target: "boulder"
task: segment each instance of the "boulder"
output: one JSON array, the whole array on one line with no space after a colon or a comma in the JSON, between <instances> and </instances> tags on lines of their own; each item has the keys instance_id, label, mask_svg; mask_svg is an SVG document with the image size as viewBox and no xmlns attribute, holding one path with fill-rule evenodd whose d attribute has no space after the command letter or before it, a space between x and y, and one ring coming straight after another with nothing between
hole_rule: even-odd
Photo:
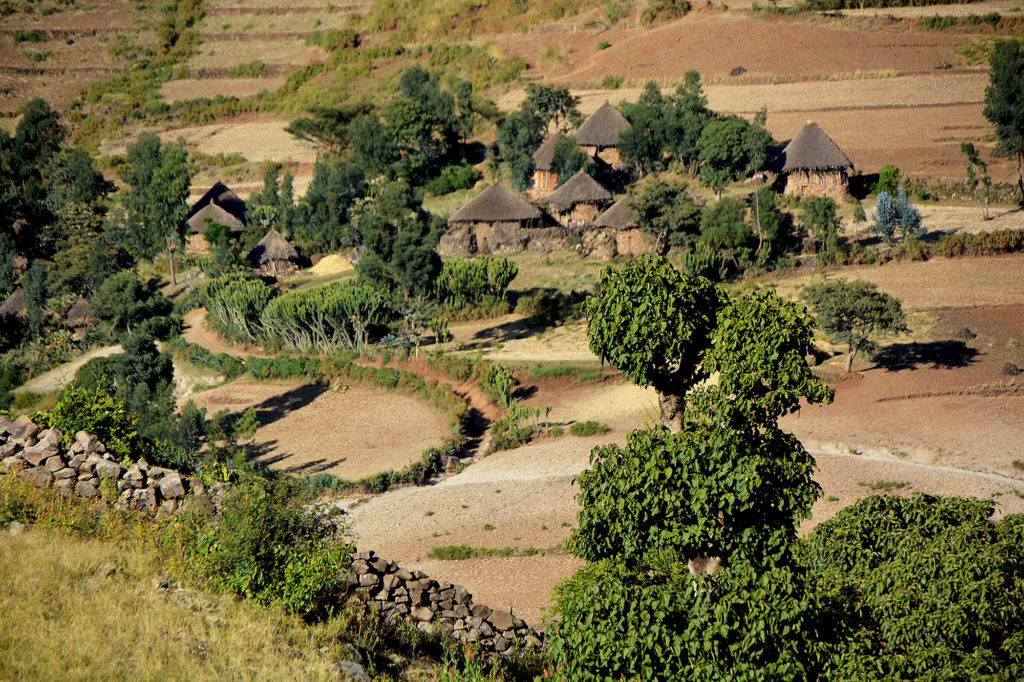
<instances>
[{"instance_id":1,"label":"boulder","mask_svg":"<svg viewBox=\"0 0 1024 682\"><path fill-rule=\"evenodd\" d=\"M70 497L74 492L77 481L74 479L67 478L67 479L56 480L54 486L60 493L64 497Z\"/></svg>"},{"instance_id":2,"label":"boulder","mask_svg":"<svg viewBox=\"0 0 1024 682\"><path fill-rule=\"evenodd\" d=\"M36 437L39 443L51 443L55 446L59 446L63 434L57 428L49 428L38 433Z\"/></svg>"},{"instance_id":3,"label":"boulder","mask_svg":"<svg viewBox=\"0 0 1024 682\"><path fill-rule=\"evenodd\" d=\"M87 457L83 454L79 453L74 455L68 463L68 466L78 471L86 461ZM69 455L71 452L69 449Z\"/></svg>"},{"instance_id":4,"label":"boulder","mask_svg":"<svg viewBox=\"0 0 1024 682\"><path fill-rule=\"evenodd\" d=\"M8 441L8 442L0 444L0 460L13 455L19 451L20 445L14 441Z\"/></svg>"},{"instance_id":5,"label":"boulder","mask_svg":"<svg viewBox=\"0 0 1024 682\"><path fill-rule=\"evenodd\" d=\"M44 467L38 466L33 468L22 470L19 474L28 480L38 487L49 487L53 482L53 475Z\"/></svg>"},{"instance_id":6,"label":"boulder","mask_svg":"<svg viewBox=\"0 0 1024 682\"><path fill-rule=\"evenodd\" d=\"M346 682L370 682L371 678L360 664L353 661L343 660L339 660L337 663L340 679Z\"/></svg>"},{"instance_id":7,"label":"boulder","mask_svg":"<svg viewBox=\"0 0 1024 682\"><path fill-rule=\"evenodd\" d=\"M188 498L182 503L178 509L178 513L184 514L187 513L194 513L206 515L211 515L215 513L215 507L212 501L204 494L197 494Z\"/></svg>"},{"instance_id":8,"label":"boulder","mask_svg":"<svg viewBox=\"0 0 1024 682\"><path fill-rule=\"evenodd\" d=\"M174 472L168 469L157 467L149 467L147 473L146 471L149 482L157 482L162 480L166 476Z\"/></svg>"},{"instance_id":9,"label":"boulder","mask_svg":"<svg viewBox=\"0 0 1024 682\"><path fill-rule=\"evenodd\" d=\"M486 619L491 615L492 611L490 608L482 604L473 604L470 608L471 613L474 617Z\"/></svg>"},{"instance_id":10,"label":"boulder","mask_svg":"<svg viewBox=\"0 0 1024 682\"><path fill-rule=\"evenodd\" d=\"M169 500L175 500L185 496L185 489L180 475L174 472L169 472L163 476L159 483L159 486L162 497Z\"/></svg>"},{"instance_id":11,"label":"boulder","mask_svg":"<svg viewBox=\"0 0 1024 682\"><path fill-rule=\"evenodd\" d=\"M58 454L59 450L55 444L45 441L41 441L35 445L26 448L21 455L33 466L40 466L47 459Z\"/></svg>"},{"instance_id":12,"label":"boulder","mask_svg":"<svg viewBox=\"0 0 1024 682\"><path fill-rule=\"evenodd\" d=\"M46 459L43 465L52 473L60 470L66 467L64 460L60 455L55 455Z\"/></svg>"},{"instance_id":13,"label":"boulder","mask_svg":"<svg viewBox=\"0 0 1024 682\"><path fill-rule=\"evenodd\" d=\"M106 452L105 446L97 437L84 431L78 431L75 435L75 443L82 449L79 451L89 454L102 453Z\"/></svg>"},{"instance_id":14,"label":"boulder","mask_svg":"<svg viewBox=\"0 0 1024 682\"><path fill-rule=\"evenodd\" d=\"M94 498L99 496L99 489L91 483L87 481L79 481L75 487L75 492L78 496L89 499Z\"/></svg>"},{"instance_id":15,"label":"boulder","mask_svg":"<svg viewBox=\"0 0 1024 682\"><path fill-rule=\"evenodd\" d=\"M9 416L4 414L0 414L0 436L11 433L11 429L14 424L14 420Z\"/></svg>"},{"instance_id":16,"label":"boulder","mask_svg":"<svg viewBox=\"0 0 1024 682\"><path fill-rule=\"evenodd\" d=\"M123 466L116 462L102 459L94 465L94 474L101 479L106 478L113 480L117 480L125 470Z\"/></svg>"},{"instance_id":17,"label":"boulder","mask_svg":"<svg viewBox=\"0 0 1024 682\"><path fill-rule=\"evenodd\" d=\"M434 613L428 606L416 606L411 609L411 615L413 619L423 622L429 622L433 617Z\"/></svg>"},{"instance_id":18,"label":"boulder","mask_svg":"<svg viewBox=\"0 0 1024 682\"><path fill-rule=\"evenodd\" d=\"M158 502L156 489L151 488L136 489L132 499L132 508L152 513L156 511Z\"/></svg>"},{"instance_id":19,"label":"boulder","mask_svg":"<svg viewBox=\"0 0 1024 682\"><path fill-rule=\"evenodd\" d=\"M26 415L20 415L7 429L10 434L15 437L20 439L33 438L39 432L40 428Z\"/></svg>"},{"instance_id":20,"label":"boulder","mask_svg":"<svg viewBox=\"0 0 1024 682\"><path fill-rule=\"evenodd\" d=\"M145 474L137 464L127 470L124 475L124 480L126 480L131 487L138 489L144 488L145 482Z\"/></svg>"},{"instance_id":21,"label":"boulder","mask_svg":"<svg viewBox=\"0 0 1024 682\"><path fill-rule=\"evenodd\" d=\"M26 532L27 528L25 524L18 521L13 521L10 525L8 529L8 534L11 536L15 536L20 535Z\"/></svg>"},{"instance_id":22,"label":"boulder","mask_svg":"<svg viewBox=\"0 0 1024 682\"><path fill-rule=\"evenodd\" d=\"M10 456L0 460L0 473L9 473L18 471L26 468L29 466L27 462L20 457L14 456Z\"/></svg>"},{"instance_id":23,"label":"boulder","mask_svg":"<svg viewBox=\"0 0 1024 682\"><path fill-rule=\"evenodd\" d=\"M493 610L487 618L492 625L499 631L504 631L511 630L515 625L513 617L509 612L497 610Z\"/></svg>"},{"instance_id":24,"label":"boulder","mask_svg":"<svg viewBox=\"0 0 1024 682\"><path fill-rule=\"evenodd\" d=\"M373 573L367 573L360 575L359 580L360 586L366 587L370 587L378 585L381 581L380 577Z\"/></svg>"},{"instance_id":25,"label":"boulder","mask_svg":"<svg viewBox=\"0 0 1024 682\"><path fill-rule=\"evenodd\" d=\"M508 651L511 647L511 641L501 636L494 637L493 643L495 650L501 653Z\"/></svg>"},{"instance_id":26,"label":"boulder","mask_svg":"<svg viewBox=\"0 0 1024 682\"><path fill-rule=\"evenodd\" d=\"M60 481L60 480L77 479L77 474L74 470L69 467L66 467L53 472L53 476L55 480Z\"/></svg>"}]
</instances>

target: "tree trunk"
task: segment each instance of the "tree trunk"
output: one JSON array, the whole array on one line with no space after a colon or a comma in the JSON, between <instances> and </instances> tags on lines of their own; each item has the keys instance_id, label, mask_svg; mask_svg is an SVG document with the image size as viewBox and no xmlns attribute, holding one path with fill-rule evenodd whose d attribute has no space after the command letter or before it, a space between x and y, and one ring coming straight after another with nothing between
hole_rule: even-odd
<instances>
[{"instance_id":1,"label":"tree trunk","mask_svg":"<svg viewBox=\"0 0 1024 682\"><path fill-rule=\"evenodd\" d=\"M856 353L856 350L853 344L849 344L849 350L846 367L846 372L848 373L852 372L853 364Z\"/></svg>"},{"instance_id":2,"label":"tree trunk","mask_svg":"<svg viewBox=\"0 0 1024 682\"><path fill-rule=\"evenodd\" d=\"M682 429L682 420L685 408L685 403L683 397L675 394L668 394L658 391L658 400L661 422L675 432Z\"/></svg>"},{"instance_id":3,"label":"tree trunk","mask_svg":"<svg viewBox=\"0 0 1024 682\"><path fill-rule=\"evenodd\" d=\"M168 257L169 261L170 273L172 280L172 285L176 285L176 274L173 255L172 248L172 244L170 238L167 241L167 249Z\"/></svg>"}]
</instances>

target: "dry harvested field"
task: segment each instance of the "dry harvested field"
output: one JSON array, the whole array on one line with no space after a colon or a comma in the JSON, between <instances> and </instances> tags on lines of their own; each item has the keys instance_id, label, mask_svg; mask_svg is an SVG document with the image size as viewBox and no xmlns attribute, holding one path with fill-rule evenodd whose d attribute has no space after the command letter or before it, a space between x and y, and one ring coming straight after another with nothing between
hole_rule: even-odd
<instances>
[{"instance_id":1,"label":"dry harvested field","mask_svg":"<svg viewBox=\"0 0 1024 682\"><path fill-rule=\"evenodd\" d=\"M192 78L169 81L162 86L161 95L165 101L170 102L205 97L213 98L217 95L232 96L243 98L257 95L264 90L273 91L285 83L285 76L277 77L256 77Z\"/></svg>"},{"instance_id":2,"label":"dry harvested field","mask_svg":"<svg viewBox=\"0 0 1024 682\"><path fill-rule=\"evenodd\" d=\"M960 4L937 5L914 7L893 7L881 9L870 8L851 10L841 10L842 14L849 16L891 16L903 18L919 18L929 16L955 16L960 17L973 14L980 15L996 12L1008 17L1019 16L1023 8L1018 0L983 0L985 1Z\"/></svg>"},{"instance_id":3,"label":"dry harvested field","mask_svg":"<svg viewBox=\"0 0 1024 682\"><path fill-rule=\"evenodd\" d=\"M299 66L316 59L324 59L326 55L322 50L301 40L216 40L203 42L186 64L191 70L225 68L258 60L268 64L281 64Z\"/></svg>"},{"instance_id":4,"label":"dry harvested field","mask_svg":"<svg viewBox=\"0 0 1024 682\"><path fill-rule=\"evenodd\" d=\"M241 380L192 396L197 405L207 408L211 414L223 409L238 411L254 406L261 424L249 449L257 460L277 468L300 473L330 473L345 479L353 480L392 469L399 469L417 460L426 447L439 444L447 434L445 415L423 402L397 392L358 385L338 392L323 386L293 381L269 383Z\"/></svg>"}]
</instances>

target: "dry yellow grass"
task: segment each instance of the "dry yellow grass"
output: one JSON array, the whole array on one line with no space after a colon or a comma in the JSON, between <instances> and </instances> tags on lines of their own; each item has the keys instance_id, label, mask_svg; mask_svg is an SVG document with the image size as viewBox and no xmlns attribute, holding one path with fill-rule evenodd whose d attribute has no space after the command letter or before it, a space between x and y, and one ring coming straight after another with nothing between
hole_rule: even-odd
<instances>
[{"instance_id":1,"label":"dry yellow grass","mask_svg":"<svg viewBox=\"0 0 1024 682\"><path fill-rule=\"evenodd\" d=\"M904 18L918 18L937 15L944 16L954 16L981 15L994 12L1010 16L1020 16L1021 6L1019 0L986 0L982 2L973 2L964 4L935 5L915 7L899 7L871 8L855 10L845 10L841 13L848 16L892 16Z\"/></svg>"},{"instance_id":2,"label":"dry yellow grass","mask_svg":"<svg viewBox=\"0 0 1024 682\"><path fill-rule=\"evenodd\" d=\"M199 28L201 34L234 33L301 32L309 32L331 28L343 28L349 26L351 14L347 13L310 12L309 13L275 14L262 14L250 13L231 15L209 15L205 17ZM303 1L304 6L316 6L313 2L306 5L306 0ZM252 7L260 7L257 3Z\"/></svg>"},{"instance_id":3,"label":"dry yellow grass","mask_svg":"<svg viewBox=\"0 0 1024 682\"><path fill-rule=\"evenodd\" d=\"M260 60L267 64L304 64L313 60L325 58L325 53L317 47L311 46L300 40L231 40L204 42L187 63L190 69L199 69L222 68L248 63L254 60Z\"/></svg>"},{"instance_id":4,"label":"dry yellow grass","mask_svg":"<svg viewBox=\"0 0 1024 682\"><path fill-rule=\"evenodd\" d=\"M243 98L259 94L263 90L274 91L283 85L285 81L284 76L261 78L235 78L185 79L169 81L161 87L161 97L168 102L181 101L202 97L207 97L211 98L217 95L232 96Z\"/></svg>"},{"instance_id":5,"label":"dry yellow grass","mask_svg":"<svg viewBox=\"0 0 1024 682\"><path fill-rule=\"evenodd\" d=\"M160 569L150 554L97 541L84 541L35 529L19 537L0 536L0 680L82 680L161 679L172 680L260 680L325 679L337 675L333 648L322 652L320 647L328 642L323 628L304 627L298 620L273 609L264 610L226 596L216 597L193 591L168 591L152 587Z\"/></svg>"}]
</instances>

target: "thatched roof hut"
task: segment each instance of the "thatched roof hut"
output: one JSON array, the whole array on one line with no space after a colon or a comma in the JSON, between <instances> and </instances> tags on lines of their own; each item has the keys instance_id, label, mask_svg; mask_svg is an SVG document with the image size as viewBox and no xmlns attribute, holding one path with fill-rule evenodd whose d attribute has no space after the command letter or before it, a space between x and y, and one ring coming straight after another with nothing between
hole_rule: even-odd
<instances>
[{"instance_id":1,"label":"thatched roof hut","mask_svg":"<svg viewBox=\"0 0 1024 682\"><path fill-rule=\"evenodd\" d=\"M809 121L785 147L776 160L775 165L785 183L784 193L798 197L811 196L829 196L841 202L848 193L848 175L854 166L848 157L831 138L815 123Z\"/></svg>"},{"instance_id":2,"label":"thatched roof hut","mask_svg":"<svg viewBox=\"0 0 1024 682\"><path fill-rule=\"evenodd\" d=\"M605 228L619 230L627 230L637 228L635 210L629 206L629 197L624 197L618 201L596 218L594 222L594 228Z\"/></svg>"},{"instance_id":3,"label":"thatched roof hut","mask_svg":"<svg viewBox=\"0 0 1024 682\"><path fill-rule=\"evenodd\" d=\"M295 272L298 268L298 262L299 255L294 247L275 229L271 229L249 253L247 259L267 274L275 274L285 272Z\"/></svg>"},{"instance_id":4,"label":"thatched roof hut","mask_svg":"<svg viewBox=\"0 0 1024 682\"><path fill-rule=\"evenodd\" d=\"M94 322L88 303L84 296L80 295L76 302L72 305L66 313L64 321L65 326L71 329L80 329Z\"/></svg>"},{"instance_id":5,"label":"thatched roof hut","mask_svg":"<svg viewBox=\"0 0 1024 682\"><path fill-rule=\"evenodd\" d=\"M204 234L211 222L225 225L234 233L238 233L244 230L246 222L246 204L241 198L221 182L216 182L192 207L186 217L190 233L195 234Z\"/></svg>"},{"instance_id":6,"label":"thatched roof hut","mask_svg":"<svg viewBox=\"0 0 1024 682\"><path fill-rule=\"evenodd\" d=\"M594 113L589 116L575 133L574 138L581 148L596 159L600 159L611 165L616 165L622 161L618 151L619 137L622 132L630 127L629 121L606 100Z\"/></svg>"},{"instance_id":7,"label":"thatched roof hut","mask_svg":"<svg viewBox=\"0 0 1024 682\"><path fill-rule=\"evenodd\" d=\"M534 223L541 219L541 212L531 204L500 184L493 184L464 205L449 218L449 224L468 223L481 223L490 224L503 222Z\"/></svg>"},{"instance_id":8,"label":"thatched roof hut","mask_svg":"<svg viewBox=\"0 0 1024 682\"><path fill-rule=\"evenodd\" d=\"M589 175L581 168L574 176L554 192L548 199L549 210L554 218L563 225L571 227L590 226L600 213L612 203L612 194Z\"/></svg>"}]
</instances>

